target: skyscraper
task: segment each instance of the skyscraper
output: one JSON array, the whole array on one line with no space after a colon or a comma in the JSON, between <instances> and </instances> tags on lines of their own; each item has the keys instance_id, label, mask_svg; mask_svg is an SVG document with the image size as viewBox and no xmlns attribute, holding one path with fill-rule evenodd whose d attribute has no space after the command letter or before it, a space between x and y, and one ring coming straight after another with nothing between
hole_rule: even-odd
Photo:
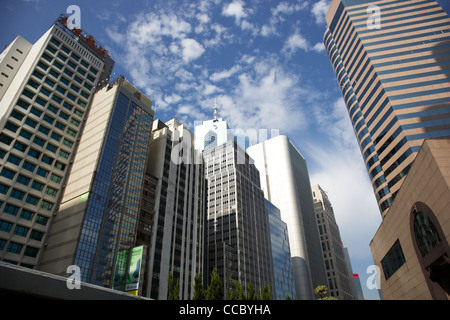
<instances>
[{"instance_id":1,"label":"skyscraper","mask_svg":"<svg viewBox=\"0 0 450 320\"><path fill-rule=\"evenodd\" d=\"M258 170L265 198L271 202L280 209L282 220L287 224L292 262L293 274L297 299L302 300L314 299L313 291L318 285L327 285L327 280L315 213L309 177L306 160L287 137L280 135L247 148L247 152L254 161L255 165Z\"/></svg>"},{"instance_id":2,"label":"skyscraper","mask_svg":"<svg viewBox=\"0 0 450 320\"><path fill-rule=\"evenodd\" d=\"M135 245L135 238L137 232L147 159L147 155L151 137L151 127L153 119L152 102L122 77L118 77L113 83L104 87L95 94L71 169L65 187L58 212L53 221L39 269L55 274L66 275L66 270L69 265L77 265L81 272L81 281L112 288L125 289L112 282L116 266L127 260L125 256Z\"/></svg>"},{"instance_id":3,"label":"skyscraper","mask_svg":"<svg viewBox=\"0 0 450 320\"><path fill-rule=\"evenodd\" d=\"M450 137L450 52L448 42L450 35L450 18L434 0L389 1L333 0L326 16L328 27L324 35L324 43L341 89L348 111L372 184L381 213L384 216L391 205L425 138Z\"/></svg>"},{"instance_id":4,"label":"skyscraper","mask_svg":"<svg viewBox=\"0 0 450 320\"><path fill-rule=\"evenodd\" d=\"M211 282L209 276L212 270L216 268L224 286L224 291L228 288L234 288L233 280L240 282L247 291L250 281L258 291L265 285L273 286L273 269L268 217L266 211L263 192L260 187L259 174L248 155L232 139L226 143L203 151L203 155L207 187L206 240L207 260L206 265L207 283Z\"/></svg>"},{"instance_id":5,"label":"skyscraper","mask_svg":"<svg viewBox=\"0 0 450 320\"><path fill-rule=\"evenodd\" d=\"M66 17L60 17L42 37L33 45L19 36L1 55L0 67L4 70L0 76L0 162L1 169L0 186L0 250L3 250L1 260L33 268L38 267L46 243L50 226L58 209L60 200L91 101L100 79L107 79L114 62L105 51L101 51L92 36L88 44L84 33L78 29L76 34L65 26Z\"/></svg>"},{"instance_id":6,"label":"skyscraper","mask_svg":"<svg viewBox=\"0 0 450 320\"><path fill-rule=\"evenodd\" d=\"M272 251L273 269L274 274L273 293L274 299L279 300L285 300L288 295L292 299L296 298L294 282L293 278L291 257L287 224L281 219L280 210L265 198L265 204L269 219L270 238Z\"/></svg>"},{"instance_id":7,"label":"skyscraper","mask_svg":"<svg viewBox=\"0 0 450 320\"><path fill-rule=\"evenodd\" d=\"M193 299L194 277L203 272L204 254L204 225L205 221L204 206L204 190L205 186L203 166L194 159L198 157L198 151L194 150L194 134L175 118L164 123L157 119L153 124L152 141L149 149L144 191L140 214L141 221L138 230L138 242L149 247L147 264L146 295L152 298L165 300L168 296L168 278L170 272L175 282L179 282L180 290L179 299Z\"/></svg>"},{"instance_id":8,"label":"skyscraper","mask_svg":"<svg viewBox=\"0 0 450 320\"><path fill-rule=\"evenodd\" d=\"M356 299L356 292L353 292L351 275L348 271L347 262L345 258L343 245L340 234L339 228L335 219L333 208L326 192L316 183L312 188L315 209L324 258L325 266L327 271L328 283L328 288L331 296L339 299L348 300L352 300Z\"/></svg>"}]
</instances>

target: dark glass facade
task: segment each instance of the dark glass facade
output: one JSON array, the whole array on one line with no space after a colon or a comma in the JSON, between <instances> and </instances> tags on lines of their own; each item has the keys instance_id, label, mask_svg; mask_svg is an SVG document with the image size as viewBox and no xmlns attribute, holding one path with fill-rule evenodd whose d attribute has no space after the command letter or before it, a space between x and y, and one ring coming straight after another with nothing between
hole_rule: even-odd
<instances>
[{"instance_id":1,"label":"dark glass facade","mask_svg":"<svg viewBox=\"0 0 450 320\"><path fill-rule=\"evenodd\" d=\"M291 259L291 253L290 249L287 225L281 218L280 210L265 198L265 206L267 210L269 224L272 255L274 276L273 293L274 299L279 300L285 300L288 295L292 299L296 298Z\"/></svg>"},{"instance_id":2,"label":"dark glass facade","mask_svg":"<svg viewBox=\"0 0 450 320\"><path fill-rule=\"evenodd\" d=\"M124 93L119 92L111 116L101 152L95 177L92 183L92 188L89 194L89 199L74 263L81 268L83 281L105 286L111 286L111 279L118 252L134 247L139 215L140 201L143 187L147 153L150 141L153 116L128 98Z\"/></svg>"},{"instance_id":3,"label":"dark glass facade","mask_svg":"<svg viewBox=\"0 0 450 320\"><path fill-rule=\"evenodd\" d=\"M211 282L209 276L212 270L216 267L224 285L224 294L227 287L234 288L233 280L240 282L246 291L247 286L251 280L256 290L265 285L273 286L273 269L269 223L264 200L264 194L260 186L259 173L250 158L232 139L226 143L204 151L203 154L205 170L205 177L207 181L207 219L206 223L207 243L207 283Z\"/></svg>"}]
</instances>

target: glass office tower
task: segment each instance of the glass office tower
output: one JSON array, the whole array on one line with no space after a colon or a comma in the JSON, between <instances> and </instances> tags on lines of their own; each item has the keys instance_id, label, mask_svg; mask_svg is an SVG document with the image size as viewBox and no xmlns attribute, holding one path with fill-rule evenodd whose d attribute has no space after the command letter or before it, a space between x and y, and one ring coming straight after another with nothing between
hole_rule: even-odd
<instances>
[{"instance_id":1,"label":"glass office tower","mask_svg":"<svg viewBox=\"0 0 450 320\"><path fill-rule=\"evenodd\" d=\"M66 27L62 16L34 45L19 36L0 56L0 168L0 260L14 264L35 268L39 265L50 227L59 204L70 168L95 89L100 81L109 77L113 62L106 52L101 52L92 37L89 45L80 29L80 37Z\"/></svg>"},{"instance_id":2,"label":"glass office tower","mask_svg":"<svg viewBox=\"0 0 450 320\"><path fill-rule=\"evenodd\" d=\"M291 300L296 298L295 287L293 278L291 258L287 225L281 218L280 210L265 198L265 206L268 214L273 265L274 277L273 290L274 288L273 296L275 300L285 300L288 296Z\"/></svg>"},{"instance_id":3,"label":"glass office tower","mask_svg":"<svg viewBox=\"0 0 450 320\"><path fill-rule=\"evenodd\" d=\"M450 18L434 0L365 1L359 0L332 0L326 19L328 26L324 36L324 43L341 89L349 114L373 187L380 210L383 216L391 205L425 138L450 137Z\"/></svg>"},{"instance_id":4,"label":"glass office tower","mask_svg":"<svg viewBox=\"0 0 450 320\"><path fill-rule=\"evenodd\" d=\"M134 247L138 225L141 200L153 119L152 102L121 76L115 82L98 91L95 95L66 185L59 210L52 225L40 269L51 273L65 275L68 265L78 265L81 270L81 281L121 289L112 284L113 270L120 262L119 252L126 252Z\"/></svg>"}]
</instances>

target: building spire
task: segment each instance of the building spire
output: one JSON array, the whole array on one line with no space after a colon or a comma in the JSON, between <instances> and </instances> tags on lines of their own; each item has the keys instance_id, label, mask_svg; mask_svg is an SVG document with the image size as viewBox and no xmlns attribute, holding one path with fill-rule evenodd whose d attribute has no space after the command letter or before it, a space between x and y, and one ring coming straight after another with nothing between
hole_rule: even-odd
<instances>
[{"instance_id":1,"label":"building spire","mask_svg":"<svg viewBox=\"0 0 450 320\"><path fill-rule=\"evenodd\" d=\"M218 121L217 114L217 108L216 99L215 97L214 110L214 121Z\"/></svg>"}]
</instances>

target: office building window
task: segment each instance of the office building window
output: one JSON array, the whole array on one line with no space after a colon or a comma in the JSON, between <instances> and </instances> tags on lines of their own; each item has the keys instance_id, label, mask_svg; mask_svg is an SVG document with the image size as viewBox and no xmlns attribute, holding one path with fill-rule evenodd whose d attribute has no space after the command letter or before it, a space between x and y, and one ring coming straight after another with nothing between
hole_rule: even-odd
<instances>
[{"instance_id":1,"label":"office building window","mask_svg":"<svg viewBox=\"0 0 450 320\"><path fill-rule=\"evenodd\" d=\"M7 252L18 254L20 254L20 253L22 249L23 245L18 243L12 242L10 242L7 248Z\"/></svg>"},{"instance_id":2,"label":"office building window","mask_svg":"<svg viewBox=\"0 0 450 320\"><path fill-rule=\"evenodd\" d=\"M0 220L0 231L9 232L11 229L12 225L13 224L5 221Z\"/></svg>"},{"instance_id":3,"label":"office building window","mask_svg":"<svg viewBox=\"0 0 450 320\"><path fill-rule=\"evenodd\" d=\"M24 209L22 209L20 216L20 218L30 221L31 221L34 215L34 213L28 210Z\"/></svg>"},{"instance_id":4,"label":"office building window","mask_svg":"<svg viewBox=\"0 0 450 320\"><path fill-rule=\"evenodd\" d=\"M26 237L26 236L28 232L28 228L22 226L16 225L15 229L14 230L14 234L17 235L24 237Z\"/></svg>"},{"instance_id":5,"label":"office building window","mask_svg":"<svg viewBox=\"0 0 450 320\"><path fill-rule=\"evenodd\" d=\"M10 204L6 204L3 211L5 213L7 213L14 216L18 213L19 208Z\"/></svg>"},{"instance_id":6,"label":"office building window","mask_svg":"<svg viewBox=\"0 0 450 320\"><path fill-rule=\"evenodd\" d=\"M28 246L25 249L24 254L25 256L34 257L32 258L36 257L39 250L38 249L33 247Z\"/></svg>"},{"instance_id":7,"label":"office building window","mask_svg":"<svg viewBox=\"0 0 450 320\"><path fill-rule=\"evenodd\" d=\"M386 280L387 280L406 262L405 259L399 240L397 240L388 252L385 257L381 260L381 264L383 269Z\"/></svg>"}]
</instances>

